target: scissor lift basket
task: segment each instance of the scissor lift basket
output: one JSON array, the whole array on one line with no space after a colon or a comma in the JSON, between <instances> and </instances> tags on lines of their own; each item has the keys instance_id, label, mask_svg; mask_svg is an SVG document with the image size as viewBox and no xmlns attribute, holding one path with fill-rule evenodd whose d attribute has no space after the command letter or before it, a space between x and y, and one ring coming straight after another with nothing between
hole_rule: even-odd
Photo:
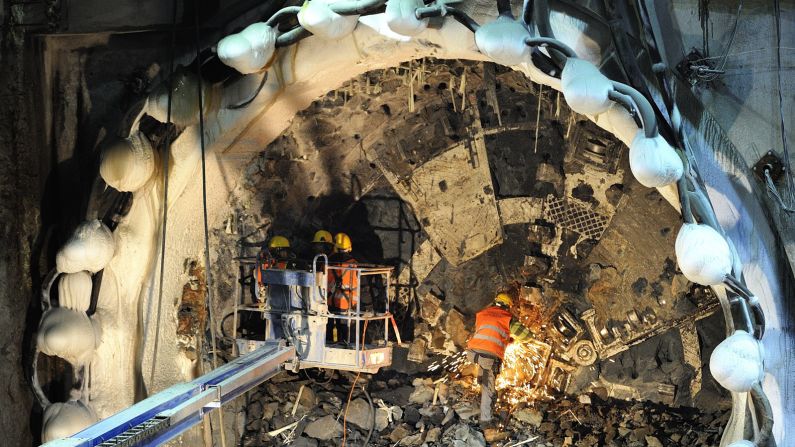
<instances>
[{"instance_id":1,"label":"scissor lift basket","mask_svg":"<svg viewBox=\"0 0 795 447\"><path fill-rule=\"evenodd\" d=\"M399 334L392 315L389 310L389 290L392 268L384 266L341 266L329 265L327 258L322 263L323 267L318 270L319 261L324 255L314 257L311 271L288 269L262 269L261 281L268 286L268 296L265 303L241 303L237 299L235 306L235 322L240 311L261 313L265 324L265 340L236 339L240 354L252 351L271 340L285 339L296 348L297 361L293 366L294 370L306 368L323 368L373 373L392 364L392 347L389 341L390 323L394 328L399 341ZM356 308L343 313L329 312L327 279L330 272L355 275L356 296L361 298L362 277L373 276L384 276L384 312L361 312L361 299L357 299ZM351 333L355 332L350 345L327 342L327 324L336 319L350 322ZM373 343L365 343L364 331L375 326L374 321L383 321L384 340ZM286 302L301 302L300 308L289 306L274 306L271 299L276 290L288 298Z\"/></svg>"}]
</instances>

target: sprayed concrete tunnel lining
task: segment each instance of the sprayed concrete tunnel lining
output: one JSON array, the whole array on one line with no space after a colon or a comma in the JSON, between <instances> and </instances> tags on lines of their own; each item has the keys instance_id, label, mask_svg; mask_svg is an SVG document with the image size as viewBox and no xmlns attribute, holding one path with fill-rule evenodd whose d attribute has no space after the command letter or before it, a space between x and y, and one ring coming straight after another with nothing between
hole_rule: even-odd
<instances>
[{"instance_id":1,"label":"sprayed concrete tunnel lining","mask_svg":"<svg viewBox=\"0 0 795 447\"><path fill-rule=\"evenodd\" d=\"M247 127L247 132L241 136L234 130L230 128L225 129L224 122L226 118L226 124L246 122L247 118L240 115L222 118L216 127L211 126L210 133L217 132L213 135L220 140L216 147L224 147L224 141L231 143L228 147L233 149L241 147L255 147L262 142L281 132L280 128L284 126L291 115L288 111L292 109L299 109L306 105L299 102L286 105L278 102L267 112L267 117L277 119L266 119L260 116L259 123L266 125ZM195 225L190 224L198 217L196 212L200 207L196 193L195 176L191 179L187 178L182 179L186 186L185 191L174 204L174 211L171 216L177 216L175 220L171 222L169 230L173 234L184 236L186 241L192 240L198 241ZM182 268L180 259L186 259L196 256L195 250L191 247L189 242L183 247L170 248L169 256L174 256L175 262L169 269L167 276L175 278L168 287L174 292L181 289L185 279L185 274ZM338 71L332 70L332 76L322 78L330 84L325 88L318 82L313 82L309 85L300 83L294 90L301 93L295 96L309 100L313 99L321 89L335 87L345 80L351 77L352 73L342 74ZM217 165L210 163L208 177L212 178L217 174L219 178L230 179L229 173L239 169L243 162L230 158L220 159ZM152 391L173 382L173 366L156 372L154 382L146 388ZM224 203L228 193L228 185L215 185L210 191L211 202L216 203ZM226 216L219 213L210 218L214 222L213 227L219 228ZM351 66L343 59L331 64L338 70L343 67L350 72ZM137 222L149 224L153 223L154 215ZM299 51L306 51L308 45L311 49L312 45L311 39L306 45L302 45ZM161 327L161 331L171 330L170 322ZM240 89L240 98L247 96L247 89ZM367 70L360 66L356 66L355 71ZM249 79L249 88L257 79ZM305 57L298 55L297 60L305 60ZM310 77L316 81L318 75L316 74ZM232 103L238 98L232 98L228 102ZM144 358L144 370L148 367ZM356 42L353 46L358 45L362 42ZM411 58L418 57L415 53ZM371 52L376 47L370 47ZM228 112L234 115L238 112ZM346 53L341 50L340 54ZM158 356L164 358L169 356ZM435 53L436 49L431 50Z\"/></svg>"}]
</instances>

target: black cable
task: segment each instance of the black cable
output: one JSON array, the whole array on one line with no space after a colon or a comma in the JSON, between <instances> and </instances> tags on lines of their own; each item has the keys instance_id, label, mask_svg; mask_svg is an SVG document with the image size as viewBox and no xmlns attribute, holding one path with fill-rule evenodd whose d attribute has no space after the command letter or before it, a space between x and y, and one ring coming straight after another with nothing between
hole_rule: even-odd
<instances>
[{"instance_id":1,"label":"black cable","mask_svg":"<svg viewBox=\"0 0 795 447\"><path fill-rule=\"evenodd\" d=\"M215 338L215 322L213 308L212 292L213 288L212 275L212 268L210 260L209 233L206 174L206 149L204 129L203 98L203 84L201 72L201 60L199 60L197 66L197 78L199 127L200 137L201 159L202 198L203 214L205 273L206 293L205 300L210 322L210 333L212 345L213 361L213 367L217 369L217 356ZM200 44L200 34L198 6L198 0L194 5L195 47L197 60L201 57Z\"/></svg>"},{"instance_id":2,"label":"black cable","mask_svg":"<svg viewBox=\"0 0 795 447\"><path fill-rule=\"evenodd\" d=\"M277 37L275 44L275 48L285 47L293 44L299 41L312 35L312 33L307 30L299 25L286 32L283 33Z\"/></svg>"},{"instance_id":3,"label":"black cable","mask_svg":"<svg viewBox=\"0 0 795 447\"><path fill-rule=\"evenodd\" d=\"M533 20L533 0L524 0L523 5L523 11L522 18L525 24L529 26Z\"/></svg>"},{"instance_id":4,"label":"black cable","mask_svg":"<svg viewBox=\"0 0 795 447\"><path fill-rule=\"evenodd\" d=\"M273 27L278 26L281 20L283 20L286 16L291 15L296 15L301 10L301 6L288 6L281 9L275 13L266 21L266 25Z\"/></svg>"},{"instance_id":5,"label":"black cable","mask_svg":"<svg viewBox=\"0 0 795 447\"><path fill-rule=\"evenodd\" d=\"M165 257L167 232L168 210L169 162L172 133L170 126L172 113L174 63L176 58L176 32L178 1L173 0L171 46L171 55L169 65L169 74L167 80L168 95L167 98L167 109L166 132L162 154L163 186L163 200L162 205L163 209L161 225L160 270L155 322L155 337L153 349L150 381L154 381L155 366L159 345L160 317L163 293Z\"/></svg>"},{"instance_id":6,"label":"black cable","mask_svg":"<svg viewBox=\"0 0 795 447\"><path fill-rule=\"evenodd\" d=\"M750 391L750 393L757 415L757 419L762 421L758 433L753 442L756 447L767 447L772 436L772 430L774 422L773 417L773 412L769 400L763 390L761 383L757 382Z\"/></svg>"},{"instance_id":7,"label":"black cable","mask_svg":"<svg viewBox=\"0 0 795 447\"><path fill-rule=\"evenodd\" d=\"M778 87L779 109L780 121L782 137L782 146L787 177L788 181L790 204L792 204L795 197L795 183L793 179L791 171L792 167L790 161L784 116L783 112L784 104L782 92L782 88L781 73L782 69L781 64L781 29L780 0L774 0L774 9L776 21L777 51L777 79Z\"/></svg>"},{"instance_id":8,"label":"black cable","mask_svg":"<svg viewBox=\"0 0 795 447\"><path fill-rule=\"evenodd\" d=\"M233 105L227 107L227 109L231 109L233 110L240 109L244 108L253 102L259 94L266 83L268 79L268 73L267 71L263 73L263 77L258 87L251 97L243 102Z\"/></svg>"},{"instance_id":9,"label":"black cable","mask_svg":"<svg viewBox=\"0 0 795 447\"><path fill-rule=\"evenodd\" d=\"M469 29L470 31L475 32L479 29L480 25L472 18L462 11L454 7L446 6L447 14L451 16L460 23Z\"/></svg>"},{"instance_id":10,"label":"black cable","mask_svg":"<svg viewBox=\"0 0 795 447\"><path fill-rule=\"evenodd\" d=\"M570 47L561 41L557 39L545 37L527 37L525 40L525 44L534 47L545 47L556 50L568 58L576 58L577 56L576 52Z\"/></svg>"},{"instance_id":11,"label":"black cable","mask_svg":"<svg viewBox=\"0 0 795 447\"><path fill-rule=\"evenodd\" d=\"M497 9L499 14L501 15L505 15L511 18L513 18L513 17L510 0L497 0Z\"/></svg>"}]
</instances>

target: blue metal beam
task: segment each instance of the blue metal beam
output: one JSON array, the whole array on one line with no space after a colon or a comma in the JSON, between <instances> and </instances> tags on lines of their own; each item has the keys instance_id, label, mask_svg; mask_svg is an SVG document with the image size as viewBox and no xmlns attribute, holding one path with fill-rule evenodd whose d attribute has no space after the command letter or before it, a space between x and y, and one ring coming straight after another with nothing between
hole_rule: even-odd
<instances>
[{"instance_id":1,"label":"blue metal beam","mask_svg":"<svg viewBox=\"0 0 795 447\"><path fill-rule=\"evenodd\" d=\"M241 395L279 372L284 364L295 359L295 347L275 343L266 345L190 382L178 384L152 396L68 438L46 443L45 447L77 447L159 445L166 442L199 422L204 414Z\"/></svg>"}]
</instances>

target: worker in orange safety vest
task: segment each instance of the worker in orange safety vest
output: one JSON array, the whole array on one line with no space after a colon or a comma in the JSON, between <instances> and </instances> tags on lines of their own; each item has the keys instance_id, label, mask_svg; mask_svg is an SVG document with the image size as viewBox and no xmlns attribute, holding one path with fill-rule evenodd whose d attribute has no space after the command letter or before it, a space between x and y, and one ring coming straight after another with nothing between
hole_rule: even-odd
<instances>
[{"instance_id":1,"label":"worker in orange safety vest","mask_svg":"<svg viewBox=\"0 0 795 447\"><path fill-rule=\"evenodd\" d=\"M488 427L492 418L492 405L496 391L495 379L500 370L501 365L507 346L513 341L525 341L530 339L532 335L529 329L516 320L510 311L513 301L509 294L499 293L492 304L476 314L475 332L467 343L467 358L478 367L478 378L481 388L480 423L482 427Z\"/></svg>"},{"instance_id":2,"label":"worker in orange safety vest","mask_svg":"<svg viewBox=\"0 0 795 447\"><path fill-rule=\"evenodd\" d=\"M290 296L289 290L287 286L268 285L263 282L263 271L269 269L282 269L295 268L295 256L291 249L289 240L285 236L276 235L271 238L266 249L264 248L258 256L257 264L255 272L256 278L256 293L257 301L264 305L266 298L269 300L270 307L283 310L289 310ZM270 293L265 292L268 287L270 288Z\"/></svg>"},{"instance_id":3,"label":"worker in orange safety vest","mask_svg":"<svg viewBox=\"0 0 795 447\"><path fill-rule=\"evenodd\" d=\"M358 276L356 272L336 269L331 269L329 273L328 282L328 291L331 298L330 309L333 313L346 314L356 311L358 300ZM334 252L328 261L331 266L347 268L353 268L357 267L357 260L351 255L352 243L350 237L344 233L337 233L334 238ZM332 341L343 341L350 344L354 341L349 339L350 327L352 323L348 320L334 319L334 325L332 330L336 336L332 335Z\"/></svg>"}]
</instances>

